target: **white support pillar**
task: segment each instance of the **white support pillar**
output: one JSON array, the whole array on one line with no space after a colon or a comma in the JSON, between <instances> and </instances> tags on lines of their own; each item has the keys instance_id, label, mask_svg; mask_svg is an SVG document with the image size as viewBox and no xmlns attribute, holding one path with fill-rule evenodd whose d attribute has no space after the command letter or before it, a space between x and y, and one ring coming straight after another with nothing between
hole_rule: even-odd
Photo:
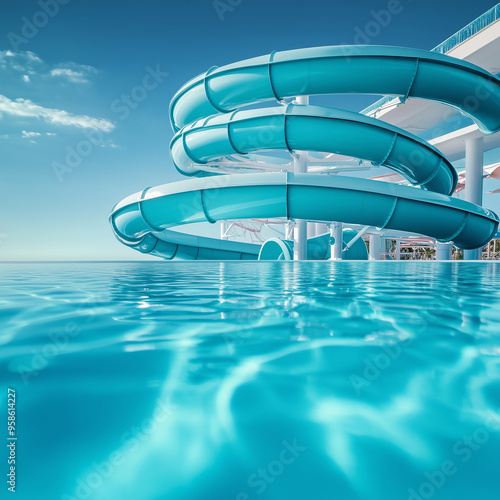
<instances>
[{"instance_id":1,"label":"white support pillar","mask_svg":"<svg viewBox=\"0 0 500 500\"><path fill-rule=\"evenodd\" d=\"M307 260L307 221L302 219L297 219L295 224L294 231L294 260Z\"/></svg>"},{"instance_id":2,"label":"white support pillar","mask_svg":"<svg viewBox=\"0 0 500 500\"><path fill-rule=\"evenodd\" d=\"M319 235L327 233L329 230L327 224L321 223L316 223L315 226L316 226L316 230L315 231L316 235Z\"/></svg>"},{"instance_id":3,"label":"white support pillar","mask_svg":"<svg viewBox=\"0 0 500 500\"><path fill-rule=\"evenodd\" d=\"M381 236L378 234L371 234L369 240L369 260L380 260L381 256Z\"/></svg>"},{"instance_id":4,"label":"white support pillar","mask_svg":"<svg viewBox=\"0 0 500 500\"><path fill-rule=\"evenodd\" d=\"M401 242L398 238L398 240L396 240L395 259L396 260L401 260Z\"/></svg>"},{"instance_id":5,"label":"white support pillar","mask_svg":"<svg viewBox=\"0 0 500 500\"><path fill-rule=\"evenodd\" d=\"M307 224L307 237L310 238L316 236L316 228L317 224L309 222Z\"/></svg>"},{"instance_id":6,"label":"white support pillar","mask_svg":"<svg viewBox=\"0 0 500 500\"><path fill-rule=\"evenodd\" d=\"M331 260L342 260L343 240L343 224L339 222L334 222L330 224L330 237L334 240L331 246Z\"/></svg>"},{"instance_id":7,"label":"white support pillar","mask_svg":"<svg viewBox=\"0 0 500 500\"><path fill-rule=\"evenodd\" d=\"M471 139L466 139L465 150L465 200L474 203L478 205L482 205L483 182L483 137ZM464 260L481 260L482 249L475 249L473 250L464 250Z\"/></svg>"},{"instance_id":8,"label":"white support pillar","mask_svg":"<svg viewBox=\"0 0 500 500\"><path fill-rule=\"evenodd\" d=\"M452 256L452 243L444 243L436 242L436 260L438 261L451 260Z\"/></svg>"},{"instance_id":9,"label":"white support pillar","mask_svg":"<svg viewBox=\"0 0 500 500\"><path fill-rule=\"evenodd\" d=\"M294 260L307 260L307 221L301 219L297 219L294 234ZM307 151L297 151L297 157L295 157L293 163L294 169L294 173L307 173ZM299 96L295 98L295 103L305 105L309 103L309 96Z\"/></svg>"}]
</instances>

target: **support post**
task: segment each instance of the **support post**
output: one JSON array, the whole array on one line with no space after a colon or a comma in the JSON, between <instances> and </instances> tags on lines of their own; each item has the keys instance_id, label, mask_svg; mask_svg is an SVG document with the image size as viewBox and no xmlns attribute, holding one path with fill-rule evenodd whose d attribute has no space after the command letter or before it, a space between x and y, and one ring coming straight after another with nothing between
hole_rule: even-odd
<instances>
[{"instance_id":1,"label":"support post","mask_svg":"<svg viewBox=\"0 0 500 500\"><path fill-rule=\"evenodd\" d=\"M482 206L483 180L483 137L467 139L465 145L465 200ZM481 260L482 249L475 249L473 250L464 250L464 260Z\"/></svg>"},{"instance_id":2,"label":"support post","mask_svg":"<svg viewBox=\"0 0 500 500\"><path fill-rule=\"evenodd\" d=\"M307 237L310 238L316 236L316 228L317 224L309 222L307 224Z\"/></svg>"},{"instance_id":3,"label":"support post","mask_svg":"<svg viewBox=\"0 0 500 500\"><path fill-rule=\"evenodd\" d=\"M331 260L342 260L343 240L343 224L339 222L334 222L330 224L330 237L334 240L331 246Z\"/></svg>"},{"instance_id":4,"label":"support post","mask_svg":"<svg viewBox=\"0 0 500 500\"><path fill-rule=\"evenodd\" d=\"M222 220L221 222L220 220L220 239L224 240L227 239L226 230L226 221Z\"/></svg>"},{"instance_id":5,"label":"support post","mask_svg":"<svg viewBox=\"0 0 500 500\"><path fill-rule=\"evenodd\" d=\"M378 234L371 234L369 240L369 260L380 260L381 254L381 236Z\"/></svg>"},{"instance_id":6,"label":"support post","mask_svg":"<svg viewBox=\"0 0 500 500\"><path fill-rule=\"evenodd\" d=\"M297 219L294 234L294 260L307 260L307 220ZM293 161L294 173L307 173L307 151L297 151L297 157L295 157ZM295 98L295 103L305 105L309 103L309 96L299 96Z\"/></svg>"},{"instance_id":7,"label":"support post","mask_svg":"<svg viewBox=\"0 0 500 500\"><path fill-rule=\"evenodd\" d=\"M452 243L444 243L436 242L436 260L438 261L451 260L452 256Z\"/></svg>"},{"instance_id":8,"label":"support post","mask_svg":"<svg viewBox=\"0 0 500 500\"><path fill-rule=\"evenodd\" d=\"M396 240L395 259L396 260L401 260L401 242L398 238L398 240Z\"/></svg>"},{"instance_id":9,"label":"support post","mask_svg":"<svg viewBox=\"0 0 500 500\"><path fill-rule=\"evenodd\" d=\"M327 224L321 223L316 223L315 225L316 227L315 234L318 235L324 234L328 232L329 230Z\"/></svg>"},{"instance_id":10,"label":"support post","mask_svg":"<svg viewBox=\"0 0 500 500\"><path fill-rule=\"evenodd\" d=\"M307 221L302 219L297 219L294 229L294 260L307 260Z\"/></svg>"}]
</instances>

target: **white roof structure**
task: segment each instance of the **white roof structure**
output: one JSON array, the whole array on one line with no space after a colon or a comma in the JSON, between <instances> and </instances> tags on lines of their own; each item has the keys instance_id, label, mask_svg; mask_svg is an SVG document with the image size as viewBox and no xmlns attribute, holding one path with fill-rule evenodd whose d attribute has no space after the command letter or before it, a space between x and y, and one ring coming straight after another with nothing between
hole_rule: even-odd
<instances>
[{"instance_id":1,"label":"white roof structure","mask_svg":"<svg viewBox=\"0 0 500 500\"><path fill-rule=\"evenodd\" d=\"M484 151L500 147L500 132L484 137L472 120L460 119L459 113L448 106L433 101L408 98L404 104L400 98L385 97L364 110L363 113L405 129L417 135L421 135L442 152L451 162L465 157L465 141L469 139L483 137L483 147ZM496 75L500 73L500 4L498 4L438 46L433 51L441 53L473 63ZM481 98L479 91L477 96L471 96L471 106L474 98ZM464 126L456 126L464 122Z\"/></svg>"}]
</instances>

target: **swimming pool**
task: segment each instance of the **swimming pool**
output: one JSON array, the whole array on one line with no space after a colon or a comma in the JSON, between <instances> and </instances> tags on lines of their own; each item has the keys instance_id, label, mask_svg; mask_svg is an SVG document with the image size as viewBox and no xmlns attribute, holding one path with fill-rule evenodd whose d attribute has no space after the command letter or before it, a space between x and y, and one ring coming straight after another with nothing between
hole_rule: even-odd
<instances>
[{"instance_id":1,"label":"swimming pool","mask_svg":"<svg viewBox=\"0 0 500 500\"><path fill-rule=\"evenodd\" d=\"M500 442L500 264L482 262L176 262L174 263L51 263L1 264L2 386L16 389L17 435L17 499L213 500L294 499L384 500L418 498L498 500L500 493L498 453Z\"/></svg>"}]
</instances>

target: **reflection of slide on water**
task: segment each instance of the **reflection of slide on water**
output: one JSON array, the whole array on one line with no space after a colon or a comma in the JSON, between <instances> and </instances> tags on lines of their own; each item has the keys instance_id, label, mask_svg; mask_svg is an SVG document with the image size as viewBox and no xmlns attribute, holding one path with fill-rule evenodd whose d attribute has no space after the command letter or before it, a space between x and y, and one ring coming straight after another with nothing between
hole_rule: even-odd
<instances>
[{"instance_id":1,"label":"reflection of slide on water","mask_svg":"<svg viewBox=\"0 0 500 500\"><path fill-rule=\"evenodd\" d=\"M299 221L343 222L423 234L439 241L453 241L459 248L472 249L485 245L497 231L498 219L494 213L473 204L451 197L457 183L456 170L437 149L416 136L382 121L356 113L323 107L285 103L284 99L300 96L347 93L382 94L436 100L471 114L483 133L500 131L500 80L475 65L443 55L414 49L363 46L351 47L336 46L277 52L220 68L214 68L190 81L177 92L170 105L170 118L176 134L171 143L171 155L177 171L193 179L147 189L125 199L115 207L110 217L114 232L121 242L139 251L168 259L258 259L261 245L181 234L169 228L190 223L276 217ZM306 173L306 167L293 173L277 172L236 174L242 171L259 171L259 161L251 163L247 154L278 150L288 151L295 156L297 151L312 151L345 155L390 168L421 189L358 178ZM325 237L313 242L317 250L307 258L328 259L329 238ZM258 109L239 109L247 105L273 99L287 105ZM272 243L272 258L285 259L292 242L284 242L280 253ZM467 104L469 96L478 94L478 88L482 97L472 111ZM221 162L222 158L232 158L232 165ZM237 168L238 158L245 169Z\"/></svg>"},{"instance_id":2,"label":"reflection of slide on water","mask_svg":"<svg viewBox=\"0 0 500 500\"><path fill-rule=\"evenodd\" d=\"M307 448L294 465L302 472L278 479L264 498L287 498L305 477L317 484L318 492L331 491L332 481L345 498L385 500L398 491L398 498L408 498L407 488L417 487L424 471L438 470L444 458L453 459L461 474L446 486L446 492L476 487L484 468L494 468L500 433L492 433L477 459L462 465L466 445L456 443L486 424L497 404L492 370L498 370L498 356L488 352L488 340L480 320L489 310L488 297L478 298L471 289L486 289L499 277L494 265L478 266L466 263L441 263L339 262L329 267L312 262L300 267L290 263L237 264L207 263L206 273L188 290L185 283L191 275L187 264L135 266L129 263L116 270L110 284L110 301L127 299L128 305L115 320L129 332L123 342L136 364L130 366L136 385L117 385L114 439L99 433L94 438L109 444L109 452L98 460L99 464L118 451L126 458L92 495L98 500L120 497L155 498L236 498L239 491L248 488L248 476L279 453L283 439ZM161 415L148 432L140 433L140 445L118 437L150 420L153 415ZM133 416L118 409L130 407L130 396L142 394ZM396 463L399 474L387 482L387 465ZM118 377L102 364L102 374L112 381ZM188 308L197 297L198 312ZM396 303L393 298L403 290L403 295ZM465 328L461 319L472 318Z\"/></svg>"}]
</instances>

